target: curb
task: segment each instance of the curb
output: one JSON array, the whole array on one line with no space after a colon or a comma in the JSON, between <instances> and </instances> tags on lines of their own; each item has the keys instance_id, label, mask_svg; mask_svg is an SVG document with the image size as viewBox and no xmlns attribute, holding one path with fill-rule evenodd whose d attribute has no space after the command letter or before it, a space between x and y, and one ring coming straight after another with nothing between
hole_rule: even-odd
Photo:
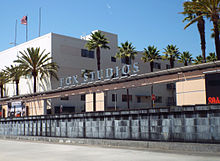
<instances>
[{"instance_id":1,"label":"curb","mask_svg":"<svg viewBox=\"0 0 220 161\"><path fill-rule=\"evenodd\" d=\"M7 140L6 139L12 140L27 141L44 142L53 143L63 144L78 145L89 145L106 147L127 148L137 149L150 150L168 150L181 152L200 153L219 153L220 155L220 144L211 144L191 143L171 142L163 142L143 141L122 140L98 139L93 139L67 138L51 137L47 137L19 136L0 136L0 140L1 139Z\"/></svg>"}]
</instances>

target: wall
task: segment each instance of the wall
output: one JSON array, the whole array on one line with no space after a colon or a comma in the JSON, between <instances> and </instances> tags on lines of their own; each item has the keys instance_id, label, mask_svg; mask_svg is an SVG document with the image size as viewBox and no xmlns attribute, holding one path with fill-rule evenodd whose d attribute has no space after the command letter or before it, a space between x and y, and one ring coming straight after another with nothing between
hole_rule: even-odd
<instances>
[{"instance_id":1,"label":"wall","mask_svg":"<svg viewBox=\"0 0 220 161\"><path fill-rule=\"evenodd\" d=\"M220 105L210 105L208 106L197 106L183 107L163 108L140 110L105 112L83 113L70 115L42 116L19 118L14 118L0 119L0 135L15 136L39 136L58 137L81 138L96 138L119 139L146 140L169 141L199 142L220 143Z\"/></svg>"},{"instance_id":2,"label":"wall","mask_svg":"<svg viewBox=\"0 0 220 161\"><path fill-rule=\"evenodd\" d=\"M195 78L197 79L188 80L177 82L176 83L177 102L177 106L189 105L202 104L206 104L206 92L205 79L203 78Z\"/></svg>"}]
</instances>

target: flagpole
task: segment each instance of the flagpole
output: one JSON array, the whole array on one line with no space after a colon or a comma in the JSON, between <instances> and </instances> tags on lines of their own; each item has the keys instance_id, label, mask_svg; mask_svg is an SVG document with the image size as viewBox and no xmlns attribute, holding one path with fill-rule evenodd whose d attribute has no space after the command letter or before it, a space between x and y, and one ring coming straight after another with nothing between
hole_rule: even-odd
<instances>
[{"instance_id":1,"label":"flagpole","mask_svg":"<svg viewBox=\"0 0 220 161\"><path fill-rule=\"evenodd\" d=\"M41 6L39 9L39 38L40 36L41 24Z\"/></svg>"},{"instance_id":2,"label":"flagpole","mask_svg":"<svg viewBox=\"0 0 220 161\"><path fill-rule=\"evenodd\" d=\"M28 16L27 14L27 18L26 22L27 20L26 29L26 43L28 39Z\"/></svg>"},{"instance_id":3,"label":"flagpole","mask_svg":"<svg viewBox=\"0 0 220 161\"><path fill-rule=\"evenodd\" d=\"M15 35L14 46L16 46L17 42L16 44L17 34L17 20L16 18L15 27Z\"/></svg>"}]
</instances>

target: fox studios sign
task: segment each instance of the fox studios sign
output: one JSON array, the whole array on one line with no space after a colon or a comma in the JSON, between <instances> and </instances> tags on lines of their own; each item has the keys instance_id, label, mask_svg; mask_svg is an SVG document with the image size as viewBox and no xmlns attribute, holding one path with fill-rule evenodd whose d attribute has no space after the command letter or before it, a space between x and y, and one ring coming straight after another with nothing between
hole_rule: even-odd
<instances>
[{"instance_id":1,"label":"fox studios sign","mask_svg":"<svg viewBox=\"0 0 220 161\"><path fill-rule=\"evenodd\" d=\"M107 68L103 70L97 71L93 71L87 72L82 70L82 75L77 75L69 76L64 78L60 78L59 80L60 84L60 87L75 85L76 85L93 82L100 80L110 79L114 78L118 78L122 76L130 75L131 74L135 74L140 71L139 68L138 64L139 63L135 62L134 63L130 65L126 64L124 65L120 68L117 66L113 68Z\"/></svg>"}]
</instances>

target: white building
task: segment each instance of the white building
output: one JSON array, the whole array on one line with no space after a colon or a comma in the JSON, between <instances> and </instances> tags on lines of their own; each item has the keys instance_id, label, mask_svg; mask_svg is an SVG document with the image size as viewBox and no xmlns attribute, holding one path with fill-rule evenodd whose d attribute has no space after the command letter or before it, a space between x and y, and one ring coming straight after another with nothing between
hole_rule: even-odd
<instances>
[{"instance_id":1,"label":"white building","mask_svg":"<svg viewBox=\"0 0 220 161\"><path fill-rule=\"evenodd\" d=\"M72 77L77 75L77 79L79 82L83 82L82 72L86 70L89 71L97 71L97 66L96 55L94 51L89 51L84 47L90 35L81 38L81 39L50 33L16 46L4 51L0 52L0 69L1 69L12 64L19 54L19 51L23 51L30 47L40 47L41 51L44 49L51 54L53 61L57 63L59 67L58 76L61 80L47 78L44 82L39 80L37 90L40 91L44 91L58 88L73 84L75 80L71 79L71 82L65 82L67 77ZM123 60L115 59L114 57L117 51L118 43L118 38L116 34L105 32L101 31L107 38L110 43L109 44L110 50L105 49L101 49L101 69L114 68L117 66L120 68L124 65ZM133 88L129 89L130 101L130 108L145 108L150 107L151 101L151 89L148 85L148 87ZM74 109L73 111L80 112L84 110L85 102L85 95L80 95L76 96L62 97L58 99L51 99L51 107L60 107L61 104L65 110L66 107ZM105 108L110 110L115 108L120 109L126 109L127 107L126 95L127 95L126 89L121 89L121 90L105 92ZM170 85L164 84L159 85L154 85L154 89L153 93L155 94L157 99L155 102L155 106L166 106L172 104L173 96L175 96L175 92ZM33 92L33 81L29 78L22 78L20 85L20 94L28 94ZM139 51L134 61L130 63L138 62L139 70L138 74L150 72L150 63L144 63L141 59L142 55ZM157 60L154 64L154 71L169 69L169 62L167 61ZM12 83L6 84L5 95L12 96L16 93L15 85ZM175 62L175 66L183 66L180 64Z\"/></svg>"}]
</instances>

